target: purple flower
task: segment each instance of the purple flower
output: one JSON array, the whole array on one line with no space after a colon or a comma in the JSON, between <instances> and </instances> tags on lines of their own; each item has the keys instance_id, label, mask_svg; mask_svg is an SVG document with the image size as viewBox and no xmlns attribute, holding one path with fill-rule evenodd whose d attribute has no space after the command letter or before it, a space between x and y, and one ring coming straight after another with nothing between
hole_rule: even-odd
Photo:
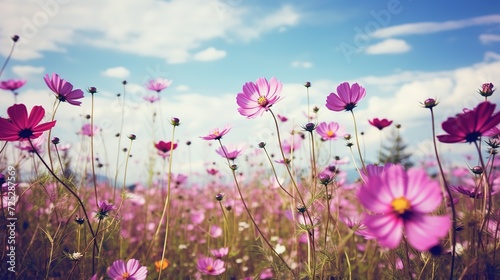
<instances>
[{"instance_id":1,"label":"purple flower","mask_svg":"<svg viewBox=\"0 0 500 280\"><path fill-rule=\"evenodd\" d=\"M48 74L45 75L44 80L46 84L54 93L59 101L63 102L67 102L71 104L76 106L80 106L81 102L76 100L84 97L84 93L81 89L77 89L73 90L73 85L63 79L61 79L59 75L54 72L50 78Z\"/></svg>"},{"instance_id":2,"label":"purple flower","mask_svg":"<svg viewBox=\"0 0 500 280\"><path fill-rule=\"evenodd\" d=\"M369 123L373 126L379 129L380 130L385 129L383 128L387 127L393 123L392 119L391 121L390 121L384 118L385 119L381 119L375 118L373 120L369 120Z\"/></svg>"},{"instance_id":3,"label":"purple flower","mask_svg":"<svg viewBox=\"0 0 500 280\"><path fill-rule=\"evenodd\" d=\"M25 104L15 104L8 108L7 111L9 119L0 118L0 140L5 141L17 141L37 138L42 135L43 132L49 130L55 126L56 121L49 122L40 124L40 122L43 118L45 114L45 111L42 106L34 106L30 112L29 117Z\"/></svg>"},{"instance_id":4,"label":"purple flower","mask_svg":"<svg viewBox=\"0 0 500 280\"><path fill-rule=\"evenodd\" d=\"M171 150L173 150L177 148L178 144L176 143L169 142L159 141L159 142L154 144L155 148L158 150L158 154L164 158L165 158L170 155Z\"/></svg>"},{"instance_id":5,"label":"purple flower","mask_svg":"<svg viewBox=\"0 0 500 280\"><path fill-rule=\"evenodd\" d=\"M325 123L327 122L321 122L316 128L316 132L320 135L323 140L336 140L344 136L345 134L345 130L339 123L335 122Z\"/></svg>"},{"instance_id":6,"label":"purple flower","mask_svg":"<svg viewBox=\"0 0 500 280\"><path fill-rule=\"evenodd\" d=\"M238 112L242 115L248 118L255 118L262 115L266 111L273 105L281 99L280 95L282 88L282 83L273 76L268 82L266 78L261 78L257 79L256 83L250 82L245 83L242 88L243 93L238 93L236 99L238 106Z\"/></svg>"},{"instance_id":7,"label":"purple flower","mask_svg":"<svg viewBox=\"0 0 500 280\"><path fill-rule=\"evenodd\" d=\"M224 146L220 147L215 151L221 156L230 160L234 160L241 154L243 150L242 147L238 147L233 145L228 145L230 146Z\"/></svg>"},{"instance_id":8,"label":"purple flower","mask_svg":"<svg viewBox=\"0 0 500 280\"><path fill-rule=\"evenodd\" d=\"M229 250L229 248L227 247L223 247L219 249L213 249L210 251L213 256L219 259L223 258L224 257L228 254Z\"/></svg>"},{"instance_id":9,"label":"purple flower","mask_svg":"<svg viewBox=\"0 0 500 280\"><path fill-rule=\"evenodd\" d=\"M218 140L220 139L232 129L231 125L227 124L226 124L223 129L219 130L219 128L214 128L216 129L211 130L207 136L199 137L205 140Z\"/></svg>"},{"instance_id":10,"label":"purple flower","mask_svg":"<svg viewBox=\"0 0 500 280\"><path fill-rule=\"evenodd\" d=\"M9 90L13 92L25 85L27 81L25 80L17 80L9 79L11 80L1 81L0 82L0 89Z\"/></svg>"},{"instance_id":11,"label":"purple flower","mask_svg":"<svg viewBox=\"0 0 500 280\"><path fill-rule=\"evenodd\" d=\"M99 201L98 204L98 210L96 216L99 220L101 220L108 216L108 214L111 210L115 210L116 208L117 207L110 203L109 203L106 201Z\"/></svg>"},{"instance_id":12,"label":"purple flower","mask_svg":"<svg viewBox=\"0 0 500 280\"><path fill-rule=\"evenodd\" d=\"M451 117L442 123L442 128L447 134L437 136L439 141L445 143L455 143L464 142L471 143L477 141L480 137L489 133L489 130L493 128L500 123L500 112L494 113L496 105L487 101L481 103L475 108L472 110L464 110L464 112L459 114L455 117Z\"/></svg>"},{"instance_id":13,"label":"purple flower","mask_svg":"<svg viewBox=\"0 0 500 280\"><path fill-rule=\"evenodd\" d=\"M89 136L93 136L97 134L99 132L100 128L94 125L95 126L91 127L91 124L84 124L81 129L81 134L84 135Z\"/></svg>"},{"instance_id":14,"label":"purple flower","mask_svg":"<svg viewBox=\"0 0 500 280\"><path fill-rule=\"evenodd\" d=\"M158 93L167 88L171 85L172 82L173 81L160 78L155 79L157 80L151 80L146 83L145 86L150 90L158 92Z\"/></svg>"},{"instance_id":15,"label":"purple flower","mask_svg":"<svg viewBox=\"0 0 500 280\"><path fill-rule=\"evenodd\" d=\"M352 88L348 82L344 82L337 87L337 94L333 93L333 92L328 95L326 102L326 107L333 111L352 111L356 106L359 101L364 98L366 93L364 88L357 83L353 84Z\"/></svg>"},{"instance_id":16,"label":"purple flower","mask_svg":"<svg viewBox=\"0 0 500 280\"><path fill-rule=\"evenodd\" d=\"M197 270L206 275L219 275L223 273L226 270L224 261L221 260L208 257L203 257L197 260Z\"/></svg>"},{"instance_id":17,"label":"purple flower","mask_svg":"<svg viewBox=\"0 0 500 280\"><path fill-rule=\"evenodd\" d=\"M407 172L399 165L386 166L381 174L367 176L366 183L359 190L358 197L363 206L374 214L365 217L364 223L372 235L377 239L381 246L393 249L400 244L404 232L408 241L414 248L420 251L425 251L438 244L441 238L446 236L451 225L450 217L444 216L433 216L428 214L436 209L442 203L442 196L439 184L428 177L424 170L420 169Z\"/></svg>"},{"instance_id":18,"label":"purple flower","mask_svg":"<svg viewBox=\"0 0 500 280\"><path fill-rule=\"evenodd\" d=\"M147 269L145 265L141 267L139 261L135 259L129 259L126 264L123 260L118 260L113 263L107 270L107 275L111 278L115 280L145 280L147 276Z\"/></svg>"}]
</instances>

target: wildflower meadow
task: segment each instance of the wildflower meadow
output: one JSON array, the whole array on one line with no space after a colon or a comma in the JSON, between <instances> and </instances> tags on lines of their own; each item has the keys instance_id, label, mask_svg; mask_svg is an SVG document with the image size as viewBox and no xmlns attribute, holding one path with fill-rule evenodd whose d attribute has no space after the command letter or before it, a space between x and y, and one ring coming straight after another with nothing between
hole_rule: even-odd
<instances>
[{"instance_id":1,"label":"wildflower meadow","mask_svg":"<svg viewBox=\"0 0 500 280\"><path fill-rule=\"evenodd\" d=\"M214 125L200 132L198 139L179 139L175 134L186 126L182 116L168 117L159 104L172 82L158 76L143 85L151 94L143 101L151 104L156 113L142 122L163 133L166 137L131 134L121 114L109 116L121 127L115 136L119 143L102 143L94 114L94 101L100 90L91 84L84 88L77 88L60 73L47 73L40 77L53 97L53 107L31 106L18 102L17 97L27 81L19 79L4 80L2 75L10 59L10 54L0 71L0 90L12 93L13 99L2 97L2 101L10 104L5 112L0 112L1 256L0 279L421 279L500 279L500 169L496 156L500 143L500 109L488 99L496 92L491 80L470 89L470 94L480 96L481 102L452 113L443 123L436 123L434 114L439 111L441 101L432 93L420 103L421 114L427 114L432 156L426 162L412 162L399 133L402 124L377 116L367 121L356 118L356 109L371 92L360 83L344 82L324 94L324 105L298 104L307 110L306 121L290 131L286 125L291 116L280 110L280 103L287 96L279 77L249 77L234 94L234 108L225 108ZM225 114L237 114L248 122L263 117L276 129L266 141L255 143L234 143L226 140L234 130L233 124L219 125ZM205 170L194 175L176 171L177 153L188 148L195 142L206 142L222 164L206 164ZM76 153L52 131L68 122L57 114L63 108L77 108L84 102L92 104L83 126L67 128L78 132L83 149ZM472 158L467 162L462 161L452 165L447 153L441 153L438 146L468 146ZM368 124L381 134L380 145L364 146L360 122ZM149 136L147 160L139 164L134 159L135 140ZM120 151L117 159L106 159L95 150L106 145ZM127 173L139 169L146 169L140 182L128 180ZM330 149L333 142L349 153L350 157L339 157ZM353 122L338 123L335 116L347 114ZM382 136L390 128L397 134L391 141ZM310 82L304 82L304 93L309 99ZM12 51L22 38L12 36ZM365 155L366 150L376 151L376 158ZM203 155L192 153L192 157L203 161ZM318 111L329 112L320 117Z\"/></svg>"}]
</instances>

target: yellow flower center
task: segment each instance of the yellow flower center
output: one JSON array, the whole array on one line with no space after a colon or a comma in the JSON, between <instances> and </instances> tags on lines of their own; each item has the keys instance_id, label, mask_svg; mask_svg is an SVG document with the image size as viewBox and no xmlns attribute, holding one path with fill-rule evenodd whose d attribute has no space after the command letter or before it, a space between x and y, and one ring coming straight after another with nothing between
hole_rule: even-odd
<instances>
[{"instance_id":1,"label":"yellow flower center","mask_svg":"<svg viewBox=\"0 0 500 280\"><path fill-rule=\"evenodd\" d=\"M404 197L399 197L401 198L397 198L392 201L391 206L393 207L394 211L398 212L399 214L403 214L412 207L409 201Z\"/></svg>"},{"instance_id":2,"label":"yellow flower center","mask_svg":"<svg viewBox=\"0 0 500 280\"><path fill-rule=\"evenodd\" d=\"M206 268L208 272L213 272L214 270L214 268L210 265L209 264Z\"/></svg>"},{"instance_id":3,"label":"yellow flower center","mask_svg":"<svg viewBox=\"0 0 500 280\"><path fill-rule=\"evenodd\" d=\"M327 136L330 137L332 137L336 134L334 132L330 130L330 131L327 132Z\"/></svg>"},{"instance_id":4,"label":"yellow flower center","mask_svg":"<svg viewBox=\"0 0 500 280\"><path fill-rule=\"evenodd\" d=\"M122 275L123 280L124 279L128 279L130 276L131 275L127 272L124 272Z\"/></svg>"},{"instance_id":5,"label":"yellow flower center","mask_svg":"<svg viewBox=\"0 0 500 280\"><path fill-rule=\"evenodd\" d=\"M257 100L257 103L261 106L263 107L267 105L268 103L268 101L266 97L264 96L259 96Z\"/></svg>"}]
</instances>

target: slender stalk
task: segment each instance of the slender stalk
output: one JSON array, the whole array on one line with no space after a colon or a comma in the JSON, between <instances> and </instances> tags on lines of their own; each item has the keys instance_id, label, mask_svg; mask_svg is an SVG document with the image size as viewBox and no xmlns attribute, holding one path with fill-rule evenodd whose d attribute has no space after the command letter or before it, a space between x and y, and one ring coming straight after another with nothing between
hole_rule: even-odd
<instances>
[{"instance_id":1,"label":"slender stalk","mask_svg":"<svg viewBox=\"0 0 500 280\"><path fill-rule=\"evenodd\" d=\"M5 61L0 70L0 77L1 77L11 57L15 48L15 47L17 40L14 40L13 38L13 43L10 51Z\"/></svg>"},{"instance_id":2,"label":"slender stalk","mask_svg":"<svg viewBox=\"0 0 500 280\"><path fill-rule=\"evenodd\" d=\"M363 171L366 173L366 167L363 159L359 142L359 138L358 133L357 124L355 116L353 110L351 110L351 112L353 119L355 131L356 140L356 144L360 159L362 166Z\"/></svg>"},{"instance_id":3,"label":"slender stalk","mask_svg":"<svg viewBox=\"0 0 500 280\"><path fill-rule=\"evenodd\" d=\"M90 128L90 137L91 161L91 165L93 177L93 185L96 205L98 205L97 183L97 178L95 172L95 165L94 144L94 94L92 94L91 103L91 107Z\"/></svg>"},{"instance_id":4,"label":"slender stalk","mask_svg":"<svg viewBox=\"0 0 500 280\"><path fill-rule=\"evenodd\" d=\"M121 84L123 84L123 93L121 113L121 117L120 128L118 134L118 139L117 152L115 168L114 186L113 191L113 204L115 200L115 199L117 184L118 184L119 166L120 151L121 147L121 142L124 123L125 111L125 105L126 83L125 81Z\"/></svg>"},{"instance_id":5,"label":"slender stalk","mask_svg":"<svg viewBox=\"0 0 500 280\"><path fill-rule=\"evenodd\" d=\"M435 153L436 159L446 193L448 196L448 203L450 206L452 213L452 227L451 231L452 243L452 256L450 268L450 272L449 279L451 280L453 279L453 275L455 263L456 253L456 234L455 230L457 226L455 205L454 204L452 194L442 166L437 148L437 144L435 130L435 120L434 113L432 107L430 108L431 116L432 134L434 151Z\"/></svg>"},{"instance_id":6,"label":"slender stalk","mask_svg":"<svg viewBox=\"0 0 500 280\"><path fill-rule=\"evenodd\" d=\"M170 213L171 204L170 203L171 187L172 171L171 173L172 168L173 156L174 142L174 138L176 125L173 125L172 137L171 141L169 161L168 172L167 177L168 175L167 182L167 196L165 201L165 205L163 211L162 216L160 220L160 226L166 212L165 236L163 244L162 255L160 263L162 264L165 260L165 256L168 240L169 229ZM160 269L158 276L158 280L161 279L162 270Z\"/></svg>"},{"instance_id":7,"label":"slender stalk","mask_svg":"<svg viewBox=\"0 0 500 280\"><path fill-rule=\"evenodd\" d=\"M78 195L61 179L53 172L48 165L43 159L39 153L36 150L30 138L28 138L28 140L34 151L34 152L38 157L42 163L47 169L51 175L67 189L76 199L81 207L83 212L90 231L93 238L94 246L98 251L96 240L96 235L93 230L89 217L86 211L86 209L82 201ZM92 262L92 273L93 275L95 271L94 260Z\"/></svg>"}]
</instances>

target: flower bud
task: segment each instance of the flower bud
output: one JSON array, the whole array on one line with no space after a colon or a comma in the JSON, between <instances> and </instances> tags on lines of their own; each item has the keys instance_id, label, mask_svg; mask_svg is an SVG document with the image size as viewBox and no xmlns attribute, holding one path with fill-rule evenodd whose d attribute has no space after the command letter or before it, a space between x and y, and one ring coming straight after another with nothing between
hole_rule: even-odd
<instances>
[{"instance_id":1,"label":"flower bud","mask_svg":"<svg viewBox=\"0 0 500 280\"><path fill-rule=\"evenodd\" d=\"M129 134L127 137L131 140L136 140L136 135L134 134Z\"/></svg>"},{"instance_id":2,"label":"flower bud","mask_svg":"<svg viewBox=\"0 0 500 280\"><path fill-rule=\"evenodd\" d=\"M482 87L479 91L479 94L484 97L488 97L492 95L495 90L493 87L495 86L491 83L484 83L483 85L482 83Z\"/></svg>"},{"instance_id":3,"label":"flower bud","mask_svg":"<svg viewBox=\"0 0 500 280\"><path fill-rule=\"evenodd\" d=\"M58 137L54 137L51 141L54 145L56 145L60 143L60 139Z\"/></svg>"},{"instance_id":4,"label":"flower bud","mask_svg":"<svg viewBox=\"0 0 500 280\"><path fill-rule=\"evenodd\" d=\"M180 121L179 118L174 117L174 118L171 119L171 124L174 126L178 126L180 125Z\"/></svg>"},{"instance_id":5,"label":"flower bud","mask_svg":"<svg viewBox=\"0 0 500 280\"><path fill-rule=\"evenodd\" d=\"M483 172L483 168L480 166L475 166L471 168L471 170L474 174L479 175L481 175Z\"/></svg>"},{"instance_id":6,"label":"flower bud","mask_svg":"<svg viewBox=\"0 0 500 280\"><path fill-rule=\"evenodd\" d=\"M259 148L263 148L267 145L266 144L265 142L261 142L258 144Z\"/></svg>"},{"instance_id":7,"label":"flower bud","mask_svg":"<svg viewBox=\"0 0 500 280\"><path fill-rule=\"evenodd\" d=\"M97 91L96 87L90 87L86 90L90 93L93 94L97 93Z\"/></svg>"},{"instance_id":8,"label":"flower bud","mask_svg":"<svg viewBox=\"0 0 500 280\"><path fill-rule=\"evenodd\" d=\"M438 103L435 99L431 98L429 98L425 100L423 104L425 108L430 108L428 109L435 107Z\"/></svg>"},{"instance_id":9,"label":"flower bud","mask_svg":"<svg viewBox=\"0 0 500 280\"><path fill-rule=\"evenodd\" d=\"M10 38L14 41L12 42L17 42L20 38L18 35L14 35Z\"/></svg>"},{"instance_id":10,"label":"flower bud","mask_svg":"<svg viewBox=\"0 0 500 280\"><path fill-rule=\"evenodd\" d=\"M304 86L307 88L311 87L311 83L310 82L306 82L305 81Z\"/></svg>"}]
</instances>

